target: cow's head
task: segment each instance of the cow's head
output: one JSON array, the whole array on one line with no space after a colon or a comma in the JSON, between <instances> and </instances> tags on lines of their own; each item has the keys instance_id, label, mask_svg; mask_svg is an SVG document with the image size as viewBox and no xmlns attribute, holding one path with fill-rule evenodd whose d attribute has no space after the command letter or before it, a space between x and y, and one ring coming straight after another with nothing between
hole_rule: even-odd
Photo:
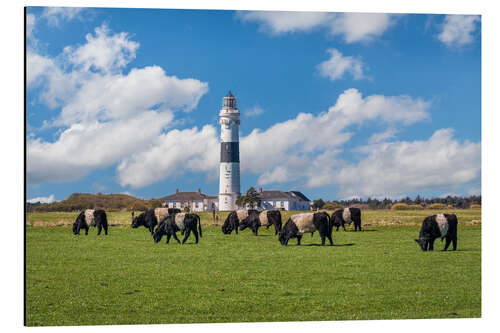
<instances>
[{"instance_id":1,"label":"cow's head","mask_svg":"<svg viewBox=\"0 0 500 333\"><path fill-rule=\"evenodd\" d=\"M142 213L139 215L134 217L134 213L132 211L132 222L131 227L133 228L137 228L143 224L142 222L144 215L144 213Z\"/></svg>"},{"instance_id":2,"label":"cow's head","mask_svg":"<svg viewBox=\"0 0 500 333\"><path fill-rule=\"evenodd\" d=\"M154 242L156 243L160 242L164 234L165 235L166 233L165 228L165 224L166 224L163 220L158 226L155 231L153 235Z\"/></svg>"},{"instance_id":3,"label":"cow's head","mask_svg":"<svg viewBox=\"0 0 500 333\"><path fill-rule=\"evenodd\" d=\"M248 216L248 217L242 220L239 224L239 229L242 230L247 229L245 228L250 227L251 223L250 222L250 216Z\"/></svg>"},{"instance_id":4,"label":"cow's head","mask_svg":"<svg viewBox=\"0 0 500 333\"><path fill-rule=\"evenodd\" d=\"M282 229L278 234L278 239L283 246L286 246L288 244L289 238L285 230L286 229Z\"/></svg>"},{"instance_id":5,"label":"cow's head","mask_svg":"<svg viewBox=\"0 0 500 333\"><path fill-rule=\"evenodd\" d=\"M234 228L234 223L231 223L232 215L232 213L230 213L224 222L222 226L222 232L225 234L231 234Z\"/></svg>"},{"instance_id":6,"label":"cow's head","mask_svg":"<svg viewBox=\"0 0 500 333\"><path fill-rule=\"evenodd\" d=\"M423 251L427 251L427 246L429 242L429 240L424 238L418 238L420 239L415 239L415 242L417 242L422 250Z\"/></svg>"}]
</instances>

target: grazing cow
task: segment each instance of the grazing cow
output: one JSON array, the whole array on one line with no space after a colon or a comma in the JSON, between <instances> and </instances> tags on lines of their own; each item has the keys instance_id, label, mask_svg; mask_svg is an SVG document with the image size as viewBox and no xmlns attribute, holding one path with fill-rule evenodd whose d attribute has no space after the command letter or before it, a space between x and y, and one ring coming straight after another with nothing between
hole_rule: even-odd
<instances>
[{"instance_id":1,"label":"grazing cow","mask_svg":"<svg viewBox=\"0 0 500 333\"><path fill-rule=\"evenodd\" d=\"M322 245L325 245L325 236L329 239L331 245L333 245L332 237L332 226L328 214L324 212L319 212L315 213L305 213L292 215L285 224L279 234L279 240L282 245L287 245L290 238L297 238L298 242L297 245L300 245L301 238L304 233L312 233L318 230L321 237Z\"/></svg>"},{"instance_id":2,"label":"grazing cow","mask_svg":"<svg viewBox=\"0 0 500 333\"><path fill-rule=\"evenodd\" d=\"M342 209L339 209L334 212L331 217L330 220L333 226L336 226L336 231L338 231L340 226L346 231L345 224L350 224L354 222L355 231L360 230L358 231L362 231L361 224L361 212L359 208L346 208Z\"/></svg>"},{"instance_id":3,"label":"grazing cow","mask_svg":"<svg viewBox=\"0 0 500 333\"><path fill-rule=\"evenodd\" d=\"M241 222L245 219L251 214L257 214L259 213L255 210L235 210L237 211L232 211L227 217L223 225L222 226L222 232L225 234L230 234L234 229L237 235L238 233L238 228Z\"/></svg>"},{"instance_id":4,"label":"grazing cow","mask_svg":"<svg viewBox=\"0 0 500 333\"><path fill-rule=\"evenodd\" d=\"M147 209L146 211L134 217L134 211L132 211L132 222L131 227L133 228L137 228L142 225L150 231L151 235L153 235L154 229L157 224L158 224L158 220L154 209Z\"/></svg>"},{"instance_id":5,"label":"grazing cow","mask_svg":"<svg viewBox=\"0 0 500 333\"><path fill-rule=\"evenodd\" d=\"M280 230L281 232L282 224L281 213L277 210L266 210L259 212L251 212L248 217L242 220L239 225L241 230L243 230L247 227L251 229L256 237L258 232L258 228L261 226L266 226L267 230L271 225L274 225L275 231L275 236Z\"/></svg>"},{"instance_id":6,"label":"grazing cow","mask_svg":"<svg viewBox=\"0 0 500 333\"><path fill-rule=\"evenodd\" d=\"M435 239L439 238L443 239L446 238L446 242L443 251L447 250L451 242L453 242L453 250L456 250L457 244L457 229L458 221L455 214L438 214L426 217L423 222L420 230L419 239L415 239L423 251L432 251L433 249Z\"/></svg>"},{"instance_id":7,"label":"grazing cow","mask_svg":"<svg viewBox=\"0 0 500 333\"><path fill-rule=\"evenodd\" d=\"M179 244L180 242L176 234L177 231L185 232L185 235L182 244L184 244L190 235L191 231L195 235L196 243L198 243L198 233L200 238L202 235L202 231L200 217L196 214L182 213L178 213L174 215L169 215L163 218L158 227L154 233L153 237L156 244L162 239L163 235L167 235L166 243L168 244L172 235Z\"/></svg>"},{"instance_id":8,"label":"grazing cow","mask_svg":"<svg viewBox=\"0 0 500 333\"><path fill-rule=\"evenodd\" d=\"M85 235L88 235L88 231L90 226L97 227L98 231L97 235L101 234L102 229L104 229L106 235L108 235L108 225L107 218L106 214L104 210L98 210L88 209L81 212L78 216L73 225L73 232L75 235L79 235L81 229L85 229Z\"/></svg>"}]
</instances>

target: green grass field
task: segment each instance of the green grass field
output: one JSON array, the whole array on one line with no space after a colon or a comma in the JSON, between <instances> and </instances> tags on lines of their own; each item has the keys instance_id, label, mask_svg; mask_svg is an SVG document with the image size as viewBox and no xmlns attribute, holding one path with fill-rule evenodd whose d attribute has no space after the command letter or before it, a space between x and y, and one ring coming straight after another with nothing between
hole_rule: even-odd
<instances>
[{"instance_id":1,"label":"green grass field","mask_svg":"<svg viewBox=\"0 0 500 333\"><path fill-rule=\"evenodd\" d=\"M122 219L121 226L110 227L110 235L97 237L93 227L87 236L73 236L69 227L28 227L26 248L27 270L27 322L28 326L55 325L139 324L268 321L439 318L481 317L481 224L470 225L470 221L482 220L480 210L459 210L458 252L442 252L443 243L437 240L434 252L422 252L414 241L420 229L417 225L430 211L363 211L363 220L367 225L364 232L333 232L334 246L317 246L320 242L319 235L305 235L299 248L293 239L288 247L281 246L271 230L260 229L258 238L246 230L237 235L223 235L219 227L205 226L200 244L196 245L191 237L185 245L159 243L155 245L146 229L131 229L127 227L129 213L110 213L110 221ZM50 225L57 219L71 219L77 213L45 213L53 216L34 214L28 216L28 224L38 221ZM378 221L394 221L396 225L379 225ZM206 223L210 223L211 217L202 215Z\"/></svg>"}]
</instances>

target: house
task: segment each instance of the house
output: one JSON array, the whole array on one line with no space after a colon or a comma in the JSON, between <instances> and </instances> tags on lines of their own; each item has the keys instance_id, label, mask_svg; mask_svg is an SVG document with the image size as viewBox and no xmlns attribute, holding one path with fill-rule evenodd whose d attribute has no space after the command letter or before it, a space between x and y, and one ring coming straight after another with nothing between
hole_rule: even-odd
<instances>
[{"instance_id":1,"label":"house","mask_svg":"<svg viewBox=\"0 0 500 333\"><path fill-rule=\"evenodd\" d=\"M177 208L184 209L185 207L189 207L189 210L193 212L198 212L218 210L218 196L211 196L201 193L201 189L199 189L195 192L180 192L179 189L176 189L176 193L160 198L160 200L164 202L163 206L170 208Z\"/></svg>"},{"instance_id":2,"label":"house","mask_svg":"<svg viewBox=\"0 0 500 333\"><path fill-rule=\"evenodd\" d=\"M258 196L261 201L259 209L273 209L292 210L296 210L309 211L310 209L311 202L305 195L298 191L291 191L287 192L274 190L263 191L260 187L258 194Z\"/></svg>"}]
</instances>

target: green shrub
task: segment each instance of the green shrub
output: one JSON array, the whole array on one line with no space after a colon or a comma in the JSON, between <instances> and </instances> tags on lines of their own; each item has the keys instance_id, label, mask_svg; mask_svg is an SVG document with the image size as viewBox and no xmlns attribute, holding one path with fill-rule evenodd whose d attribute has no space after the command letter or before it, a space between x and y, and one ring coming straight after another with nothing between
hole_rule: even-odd
<instances>
[{"instance_id":1,"label":"green shrub","mask_svg":"<svg viewBox=\"0 0 500 333\"><path fill-rule=\"evenodd\" d=\"M391 210L409 210L409 206L407 204L403 203L396 203L391 206Z\"/></svg>"},{"instance_id":2,"label":"green shrub","mask_svg":"<svg viewBox=\"0 0 500 333\"><path fill-rule=\"evenodd\" d=\"M336 210L344 207L340 204L335 202L326 202L322 207L322 209L327 210Z\"/></svg>"},{"instance_id":3,"label":"green shrub","mask_svg":"<svg viewBox=\"0 0 500 333\"><path fill-rule=\"evenodd\" d=\"M447 209L451 207L449 207L445 204L439 203L434 203L430 205L426 208L431 209L437 209L435 210L442 209Z\"/></svg>"}]
</instances>

